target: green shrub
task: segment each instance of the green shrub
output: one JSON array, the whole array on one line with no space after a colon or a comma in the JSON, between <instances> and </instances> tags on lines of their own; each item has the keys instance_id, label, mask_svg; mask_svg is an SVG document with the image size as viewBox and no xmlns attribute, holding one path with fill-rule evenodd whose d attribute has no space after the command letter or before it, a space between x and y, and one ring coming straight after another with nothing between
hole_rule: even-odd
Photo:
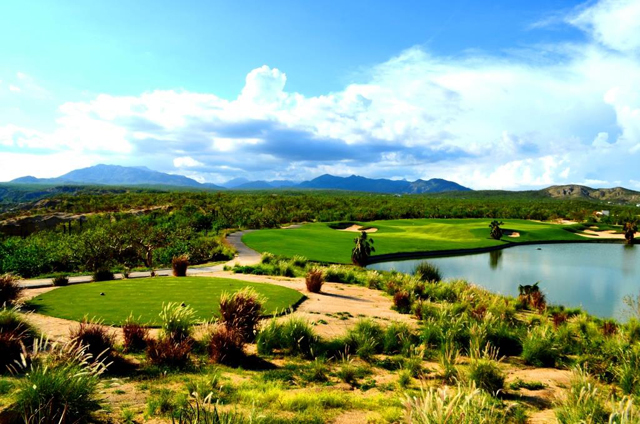
<instances>
[{"instance_id":1,"label":"green shrub","mask_svg":"<svg viewBox=\"0 0 640 424\"><path fill-rule=\"evenodd\" d=\"M310 382L324 382L328 380L327 372L327 365L325 360L321 358L315 358L314 361L310 362L306 368L302 375L303 379Z\"/></svg>"},{"instance_id":2,"label":"green shrub","mask_svg":"<svg viewBox=\"0 0 640 424\"><path fill-rule=\"evenodd\" d=\"M495 395L503 389L505 377L503 373L496 362L489 359L474 359L469 366L468 376L469 380L475 384L479 388L490 394Z\"/></svg>"},{"instance_id":3,"label":"green shrub","mask_svg":"<svg viewBox=\"0 0 640 424\"><path fill-rule=\"evenodd\" d=\"M276 350L281 350L290 354L297 354L306 356L310 356L317 347L319 340L310 324L306 321L302 319L294 317L289 317L283 321L279 321L275 319L271 320L258 334L256 338L258 353L263 354L271 354Z\"/></svg>"},{"instance_id":4,"label":"green shrub","mask_svg":"<svg viewBox=\"0 0 640 424\"><path fill-rule=\"evenodd\" d=\"M560 358L560 353L556 345L553 333L546 327L537 327L532 330L530 330L523 343L522 352L522 357L525 361L528 364L540 367L555 367Z\"/></svg>"},{"instance_id":5,"label":"green shrub","mask_svg":"<svg viewBox=\"0 0 640 424\"><path fill-rule=\"evenodd\" d=\"M398 385L400 388L405 389L409 386L410 386L412 379L412 375L411 371L406 369L403 369L399 371L398 376Z\"/></svg>"},{"instance_id":6,"label":"green shrub","mask_svg":"<svg viewBox=\"0 0 640 424\"><path fill-rule=\"evenodd\" d=\"M23 289L19 284L19 278L11 274L0 275L0 307L7 307L12 306L17 303Z\"/></svg>"},{"instance_id":7,"label":"green shrub","mask_svg":"<svg viewBox=\"0 0 640 424\"><path fill-rule=\"evenodd\" d=\"M28 422L92 422L91 416L92 412L100 408L97 391L99 382L99 376L104 370L103 363L90 361L90 354L86 353L84 348L68 344L60 347L55 347L50 357L36 362L30 366L24 378L18 381L15 399L12 409L19 413Z\"/></svg>"},{"instance_id":8,"label":"green shrub","mask_svg":"<svg viewBox=\"0 0 640 424\"><path fill-rule=\"evenodd\" d=\"M537 381L524 381L518 378L509 384L509 388L512 390L519 390L523 388L529 390L535 391L538 390L542 390L547 387L544 383Z\"/></svg>"},{"instance_id":9,"label":"green shrub","mask_svg":"<svg viewBox=\"0 0 640 424\"><path fill-rule=\"evenodd\" d=\"M60 287L67 286L69 283L69 279L67 275L59 275L52 279L53 286Z\"/></svg>"},{"instance_id":10,"label":"green shrub","mask_svg":"<svg viewBox=\"0 0 640 424\"><path fill-rule=\"evenodd\" d=\"M382 351L386 354L394 354L399 353L408 354L415 343L415 337L413 332L407 324L398 322L393 322L384 329L382 340Z\"/></svg>"},{"instance_id":11,"label":"green shrub","mask_svg":"<svg viewBox=\"0 0 640 424\"><path fill-rule=\"evenodd\" d=\"M459 376L459 372L457 367L459 355L459 351L455 347L454 343L450 340L447 340L440 349L439 358L439 364L441 368L442 376L443 380L448 383L453 383Z\"/></svg>"},{"instance_id":12,"label":"green shrub","mask_svg":"<svg viewBox=\"0 0 640 424\"><path fill-rule=\"evenodd\" d=\"M208 352L210 360L214 363L237 364L241 362L244 357L244 349L245 339L236 327L228 327L224 325L217 325L211 330L207 336L208 343Z\"/></svg>"},{"instance_id":13,"label":"green shrub","mask_svg":"<svg viewBox=\"0 0 640 424\"><path fill-rule=\"evenodd\" d=\"M195 400L180 407L174 415L178 417L171 420L173 424L243 424L252 422L251 420L247 420L241 415L236 412L230 411L218 411L218 404L210 405L210 399L202 399L199 395Z\"/></svg>"},{"instance_id":14,"label":"green shrub","mask_svg":"<svg viewBox=\"0 0 640 424\"><path fill-rule=\"evenodd\" d=\"M114 280L115 276L113 272L109 270L98 270L93 273L92 278L93 282L109 281Z\"/></svg>"},{"instance_id":15,"label":"green shrub","mask_svg":"<svg viewBox=\"0 0 640 424\"><path fill-rule=\"evenodd\" d=\"M232 329L245 341L250 342L254 340L258 323L262 316L264 300L256 291L250 288L245 288L232 294L224 293L220 296L219 307L219 322L230 329Z\"/></svg>"},{"instance_id":16,"label":"green shrub","mask_svg":"<svg viewBox=\"0 0 640 424\"><path fill-rule=\"evenodd\" d=\"M637 394L640 390L640 347L636 345L635 347L624 349L620 349L618 356L619 358L619 362L615 371L618 383L624 394L631 395Z\"/></svg>"},{"instance_id":17,"label":"green shrub","mask_svg":"<svg viewBox=\"0 0 640 424\"><path fill-rule=\"evenodd\" d=\"M442 279L442 275L440 269L435 265L427 261L423 261L415 267L413 274L422 281L427 282L440 282Z\"/></svg>"},{"instance_id":18,"label":"green shrub","mask_svg":"<svg viewBox=\"0 0 640 424\"><path fill-rule=\"evenodd\" d=\"M195 313L193 309L189 306L172 302L165 304L163 303L161 311L159 315L161 322L161 330L163 335L175 341L181 341L190 338L193 325L196 323Z\"/></svg>"},{"instance_id":19,"label":"green shrub","mask_svg":"<svg viewBox=\"0 0 640 424\"><path fill-rule=\"evenodd\" d=\"M498 349L501 356L517 356L521 354L523 349L521 332L518 328L510 327L508 324L501 320L497 320L490 323L487 322L484 326L487 332L486 337L486 341Z\"/></svg>"},{"instance_id":20,"label":"green shrub","mask_svg":"<svg viewBox=\"0 0 640 424\"><path fill-rule=\"evenodd\" d=\"M178 277L186 277L190 259L188 255L183 254L178 256L173 257L171 263L173 276Z\"/></svg>"},{"instance_id":21,"label":"green shrub","mask_svg":"<svg viewBox=\"0 0 640 424\"><path fill-rule=\"evenodd\" d=\"M349 347L350 351L356 354L361 358L368 361L373 355L382 351L382 345L383 331L381 326L372 319L359 319L356 323L347 333L345 339L345 344Z\"/></svg>"}]
</instances>

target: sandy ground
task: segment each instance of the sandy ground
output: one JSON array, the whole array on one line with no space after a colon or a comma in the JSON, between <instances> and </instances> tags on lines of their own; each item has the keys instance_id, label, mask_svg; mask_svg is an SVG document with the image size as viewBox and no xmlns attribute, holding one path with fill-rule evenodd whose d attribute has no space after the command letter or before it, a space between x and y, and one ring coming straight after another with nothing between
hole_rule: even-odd
<instances>
[{"instance_id":1,"label":"sandy ground","mask_svg":"<svg viewBox=\"0 0 640 424\"><path fill-rule=\"evenodd\" d=\"M508 237L515 238L516 238L520 237L520 233L515 231L512 231L505 235Z\"/></svg>"},{"instance_id":2,"label":"sandy ground","mask_svg":"<svg viewBox=\"0 0 640 424\"><path fill-rule=\"evenodd\" d=\"M415 322L409 315L402 315L391 309L392 300L381 292L363 287L338 283L325 283L322 292L317 294L307 292L305 286L304 279L233 274L225 272L217 272L206 275L263 283L268 283L290 288L305 294L308 298L291 314L304 318L314 325L318 335L325 337L331 337L343 334L350 327L360 318L365 316L370 317L381 323L387 323L392 321ZM78 322L29 312L28 319L51 339L60 340L67 340L71 329L77 326ZM47 291L58 289L53 287L26 289L22 298L27 300ZM122 332L118 327L112 328L118 339L122 340ZM152 330L153 335L158 330Z\"/></svg>"},{"instance_id":3,"label":"sandy ground","mask_svg":"<svg viewBox=\"0 0 640 424\"><path fill-rule=\"evenodd\" d=\"M365 231L363 232L370 233L377 232L378 230L379 229L373 227L362 230L363 227L359 225L353 225L349 227L344 229L339 230L339 231L356 232L360 232Z\"/></svg>"},{"instance_id":4,"label":"sandy ground","mask_svg":"<svg viewBox=\"0 0 640 424\"><path fill-rule=\"evenodd\" d=\"M600 231L595 231L591 229L586 229L581 233L576 233L582 236L588 238L611 239L621 240L625 240L624 234L620 233L616 233L614 230ZM640 237L640 232L636 232L635 235L636 238Z\"/></svg>"}]
</instances>

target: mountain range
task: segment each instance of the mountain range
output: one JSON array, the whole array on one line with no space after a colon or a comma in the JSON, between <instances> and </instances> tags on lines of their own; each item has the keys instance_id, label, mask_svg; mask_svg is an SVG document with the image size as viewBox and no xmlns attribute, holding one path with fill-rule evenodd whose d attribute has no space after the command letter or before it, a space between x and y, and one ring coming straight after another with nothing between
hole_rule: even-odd
<instances>
[{"instance_id":1,"label":"mountain range","mask_svg":"<svg viewBox=\"0 0 640 424\"><path fill-rule=\"evenodd\" d=\"M316 189L358 191L397 194L407 194L436 193L450 191L470 191L470 189L453 182L442 179L418 180L411 182L404 180L372 179L359 176L341 177L326 174L309 181L299 182L285 180L263 181L252 181L242 178L236 178L225 183L221 186L209 183L201 183L186 176L162 173L145 167L129 167L99 164L91 167L75 170L58 177L41 179L30 176L14 179L10 183L35 184L78 184L122 186L168 186L220 190L226 189L239 190L255 190L288 188L297 189Z\"/></svg>"}]
</instances>

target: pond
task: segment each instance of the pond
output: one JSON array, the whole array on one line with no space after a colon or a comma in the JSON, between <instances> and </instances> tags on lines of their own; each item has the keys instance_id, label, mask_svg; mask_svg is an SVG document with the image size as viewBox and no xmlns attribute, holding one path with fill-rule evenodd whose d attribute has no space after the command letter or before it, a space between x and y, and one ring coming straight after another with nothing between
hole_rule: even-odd
<instances>
[{"instance_id":1,"label":"pond","mask_svg":"<svg viewBox=\"0 0 640 424\"><path fill-rule=\"evenodd\" d=\"M640 246L627 246L619 244L554 244L517 246L497 251L460 256L441 257L413 260L399 260L372 264L367 268L381 270L395 270L406 273L412 273L416 265L425 260L437 265L440 269L445 279L456 278L465 279L497 293L514 296L518 295L518 285L539 282L549 304L560 304L570 307L581 307L592 314L605 318L625 319L626 306L622 300L625 295L638 295L640 291Z\"/></svg>"}]
</instances>

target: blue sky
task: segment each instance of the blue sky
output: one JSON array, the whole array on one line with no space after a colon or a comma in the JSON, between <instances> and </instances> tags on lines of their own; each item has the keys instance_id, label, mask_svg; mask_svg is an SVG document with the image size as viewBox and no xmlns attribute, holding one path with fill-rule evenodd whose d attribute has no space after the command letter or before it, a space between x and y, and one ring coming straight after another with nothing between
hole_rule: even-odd
<instances>
[{"instance_id":1,"label":"blue sky","mask_svg":"<svg viewBox=\"0 0 640 424\"><path fill-rule=\"evenodd\" d=\"M0 181L24 175L55 176L75 168L100 163L148 166L162 171L185 174L203 181L220 182L237 176L253 179L306 179L325 173L411 179L434 177L450 178L477 188L519 188L569 182L640 187L640 174L635 165L640 157L640 48L640 8L637 1L603 1L589 3L546 1L314 2L24 1L0 7Z\"/></svg>"}]
</instances>

